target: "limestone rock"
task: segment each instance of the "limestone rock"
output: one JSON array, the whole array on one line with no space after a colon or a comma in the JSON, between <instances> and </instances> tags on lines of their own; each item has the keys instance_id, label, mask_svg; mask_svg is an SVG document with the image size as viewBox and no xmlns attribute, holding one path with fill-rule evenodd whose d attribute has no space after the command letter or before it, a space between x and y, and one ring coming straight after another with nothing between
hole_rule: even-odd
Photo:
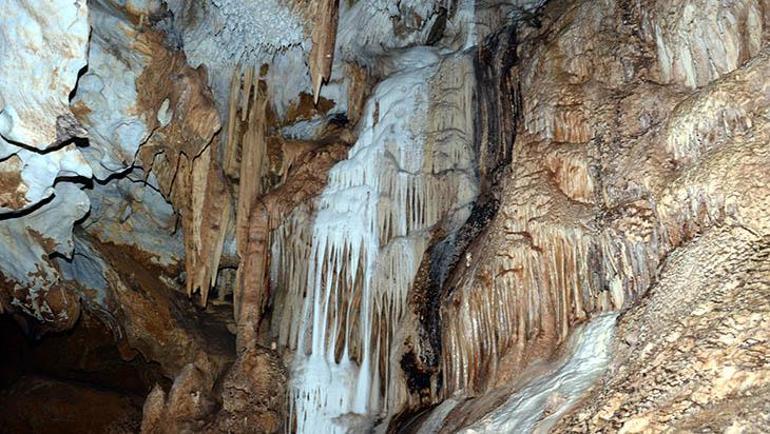
<instances>
[{"instance_id":1,"label":"limestone rock","mask_svg":"<svg viewBox=\"0 0 770 434\"><path fill-rule=\"evenodd\" d=\"M87 219L82 222L82 227L91 235L103 242L125 246L146 253L149 261L157 265L170 269L178 269L184 262L184 246L181 233L176 230L177 218L173 206L167 202L163 195L150 186L156 182L151 174L148 180L150 185L145 184L145 176L140 170L135 170L120 178L106 184L96 183L92 189L86 191L91 201L91 211Z\"/></svg>"},{"instance_id":2,"label":"limestone rock","mask_svg":"<svg viewBox=\"0 0 770 434\"><path fill-rule=\"evenodd\" d=\"M770 380L766 360L768 336L767 312L770 307L770 276L767 264L768 248L767 235L761 236L742 228L725 226L713 230L673 254L662 272L660 281L651 290L651 296L621 319L613 364L593 394L557 427L556 432L615 430L619 432L684 431L708 429L718 431L737 429L760 432L767 426L767 396ZM634 334L633 342L623 338Z\"/></svg>"},{"instance_id":3,"label":"limestone rock","mask_svg":"<svg viewBox=\"0 0 770 434\"><path fill-rule=\"evenodd\" d=\"M72 235L73 224L87 214L89 207L88 197L77 185L62 183L56 187L53 199L22 217L0 221L0 238L5 247L0 258L0 268L4 283L0 297L4 311L21 310L55 330L65 330L77 320L79 309L78 297L61 286L61 277L54 262L49 256L55 254L71 257L74 246Z\"/></svg>"},{"instance_id":4,"label":"limestone rock","mask_svg":"<svg viewBox=\"0 0 770 434\"><path fill-rule=\"evenodd\" d=\"M767 95L766 61L765 10L749 1L719 7L709 2L688 2L665 16L657 11L671 7L670 2L630 6L615 1L594 2L566 1L548 4L540 28L524 26L519 30L518 88L521 96L521 121L516 132L510 172L500 181L500 210L467 253L467 270L457 270L442 306L444 398L454 394L487 395L519 378L516 373L536 360L548 358L577 322L606 310L632 309L648 289L668 275L659 268L679 249L724 227L743 227L760 237L768 233L766 171L768 132L762 99ZM670 21L686 15L682 25L720 26L719 41L699 35L702 29L682 31L658 44L644 32L650 29L671 29ZM688 284L682 281L664 291L679 295L674 305L689 305L691 298L682 294ZM657 415L678 414L672 401L658 401ZM676 75L661 50L668 49L677 44ZM574 429L593 431L605 426L601 417ZM614 412L612 430L631 418L627 412ZM639 424L661 430L664 418ZM710 421L705 417L690 419L688 428ZM761 377L764 371L757 363L747 368ZM653 357L665 360L666 350L659 348ZM696 51L715 59L694 58ZM694 93L685 86L702 86ZM647 380L652 391L657 380ZM756 326L749 334L761 333Z\"/></svg>"},{"instance_id":5,"label":"limestone rock","mask_svg":"<svg viewBox=\"0 0 770 434\"><path fill-rule=\"evenodd\" d=\"M152 389L145 402L141 432L145 434L174 433L183 431L227 433L232 432L255 433L276 433L281 431L285 419L286 372L278 355L262 348L253 348L243 353L222 377L220 386L214 387L214 378L206 367L192 363L182 368L167 395L159 385Z\"/></svg>"},{"instance_id":6,"label":"limestone rock","mask_svg":"<svg viewBox=\"0 0 770 434\"><path fill-rule=\"evenodd\" d=\"M665 0L656 2L644 10L643 29L645 37L655 42L658 62L659 79L665 83L677 83L692 87L701 86L735 69L747 60L756 55L768 41L768 29L767 6L763 1L745 0L726 4L718 1L690 0Z\"/></svg>"},{"instance_id":7,"label":"limestone rock","mask_svg":"<svg viewBox=\"0 0 770 434\"><path fill-rule=\"evenodd\" d=\"M92 173L90 166L77 146L71 144L46 153L41 153L27 149L19 148L15 149L14 154L0 162L0 177L4 191L0 200L0 215L16 213L24 213L52 197L54 193L57 178L79 178L83 180L91 179Z\"/></svg>"},{"instance_id":8,"label":"limestone rock","mask_svg":"<svg viewBox=\"0 0 770 434\"><path fill-rule=\"evenodd\" d=\"M27 377L1 395L0 421L11 408L22 416L2 426L22 430L38 415L62 416L38 403L80 395L84 403L107 402L105 415L66 400L60 408L88 416L76 430L156 433L322 431L454 432L508 424L506 415L558 431L758 431L767 426L768 258L770 230L770 9L762 0L449 0L69 0L0 0L0 309L36 338L99 319L106 327L112 357L151 361L160 377L146 400L140 429L136 398L59 381ZM578 330L595 317L604 317L601 345L585 345ZM531 385L546 385L535 401L517 405ZM594 369L574 387L561 387L575 380L573 365ZM592 390L596 374L609 359L609 368ZM103 342L82 349L98 352Z\"/></svg>"},{"instance_id":9,"label":"limestone rock","mask_svg":"<svg viewBox=\"0 0 770 434\"><path fill-rule=\"evenodd\" d=\"M3 190L0 194L0 222L4 248L0 258L0 275L4 283L0 297L2 310L23 312L44 323L52 330L66 329L77 320L79 309L78 297L64 288L54 262L49 257L53 255L71 256L73 248L71 233L73 224L85 216L89 208L88 198L79 186L68 181L74 179L85 183L93 175L77 144L67 143L85 134L69 108L69 99L76 86L79 72L86 66L86 50L89 36L88 9L85 2L42 2L9 0L0 2L0 11L5 19L0 34L0 182Z\"/></svg>"},{"instance_id":10,"label":"limestone rock","mask_svg":"<svg viewBox=\"0 0 770 434\"><path fill-rule=\"evenodd\" d=\"M3 0L0 5L4 23L0 35L2 46L0 50L0 137L0 159L8 155L9 142L13 145L18 144L38 150L46 150L83 134L69 107L69 95L74 90L80 70L86 66L86 51L89 37L88 8L85 1L67 1Z\"/></svg>"},{"instance_id":11,"label":"limestone rock","mask_svg":"<svg viewBox=\"0 0 770 434\"><path fill-rule=\"evenodd\" d=\"M0 197L0 215L26 210L53 196L55 178L73 176L91 177L91 170L75 145L61 146L77 137L85 137L85 132L69 108L69 99L76 86L79 72L86 66L86 54L90 30L88 24L89 9L84 1L37 1L5 0L0 3L0 12L5 19L0 35L0 153L0 183L4 189Z\"/></svg>"},{"instance_id":12,"label":"limestone rock","mask_svg":"<svg viewBox=\"0 0 770 434\"><path fill-rule=\"evenodd\" d=\"M280 433L285 423L285 401L287 397L287 386L288 375L279 356L275 353L261 348L255 348L241 354L224 378L221 393L222 409L215 423L219 432L268 433Z\"/></svg>"}]
</instances>

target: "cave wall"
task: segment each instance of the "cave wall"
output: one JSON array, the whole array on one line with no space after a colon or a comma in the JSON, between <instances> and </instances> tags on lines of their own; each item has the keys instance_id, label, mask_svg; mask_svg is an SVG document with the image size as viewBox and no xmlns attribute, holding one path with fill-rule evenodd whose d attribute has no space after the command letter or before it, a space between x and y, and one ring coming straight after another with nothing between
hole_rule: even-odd
<instances>
[{"instance_id":1,"label":"cave wall","mask_svg":"<svg viewBox=\"0 0 770 434\"><path fill-rule=\"evenodd\" d=\"M767 42L761 5L749 2L700 11L696 18L705 28L713 22L738 23L724 28L719 39L694 39L684 46L666 30L679 24L663 22L655 6L605 2L600 6L585 2L556 2L547 6L541 28L521 31L516 69L521 98L521 120L516 135L510 172L502 182L500 210L480 240L469 250L470 270L457 278L442 309L445 357L443 370L447 396L459 390L477 394L506 381L531 358L541 357L567 336L571 325L598 312L626 308L646 292L657 276L657 267L670 251L709 227L733 219L740 221L765 218L762 208L754 205L765 192L737 184L736 173L722 177L721 162L708 169L697 163L716 148L720 136L735 134L732 125L757 125L752 118L759 115L748 101L763 97L764 80L746 78L741 91L730 85L730 77L721 78L753 56L745 68L748 74L763 60L758 47ZM693 94L692 70L705 62L682 63L695 52L718 56L715 69L709 77L713 84ZM717 97L719 87L731 87L730 102ZM674 63L691 72L671 73L669 62L675 51ZM727 206L724 195L732 195L735 205ZM720 125L714 116L732 119Z\"/></svg>"}]
</instances>

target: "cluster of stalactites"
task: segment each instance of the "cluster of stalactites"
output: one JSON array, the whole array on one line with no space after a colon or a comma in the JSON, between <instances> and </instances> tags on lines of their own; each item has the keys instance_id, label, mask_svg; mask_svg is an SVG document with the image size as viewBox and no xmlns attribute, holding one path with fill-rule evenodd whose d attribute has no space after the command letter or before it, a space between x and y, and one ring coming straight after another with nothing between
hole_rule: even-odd
<instances>
[{"instance_id":1,"label":"cluster of stalactites","mask_svg":"<svg viewBox=\"0 0 770 434\"><path fill-rule=\"evenodd\" d=\"M201 197L194 201L199 210L213 208L216 225L205 230L201 226L201 217L194 222L195 248L187 253L188 295L200 291L202 304L206 304L210 290L215 284L227 233L234 228L238 255L241 262L233 290L236 320L240 318L245 297L259 286L268 284L263 277L259 282L251 281L254 275L266 276L264 269L246 273L244 264L249 261L254 267L265 269L267 258L248 257L250 229L253 233L259 226L263 232L269 231L269 222L260 220L268 219L269 211L260 209L260 198L265 192L265 180L268 170L266 127L266 118L268 99L265 89L260 87L259 73L254 66L243 66L239 64L235 66L232 78L227 113L228 119L222 151L216 150L214 158L222 158L221 170L216 174L238 180L237 202L233 206L230 193L225 191L225 179L205 180L215 174L207 172L196 178L202 185L213 184L215 196L210 199ZM317 104L322 83L331 77L336 30L339 7L339 0L323 0L313 3L315 22L312 33L313 45L309 61L315 99ZM208 150L204 156L208 167L212 154ZM219 200L219 206L211 203ZM260 252L260 256L266 256L266 252Z\"/></svg>"},{"instance_id":2,"label":"cluster of stalactites","mask_svg":"<svg viewBox=\"0 0 770 434\"><path fill-rule=\"evenodd\" d=\"M519 247L486 263L476 279L466 279L453 297L455 301L446 305L441 317L445 319L443 334L443 377L445 396L461 391L472 394L482 393L506 375L505 371L513 371L526 365L529 355L544 356L557 344L567 337L573 324L598 312L612 311L623 307L648 287L654 275L658 254L650 244L621 238L610 229L597 238L583 228L568 228L545 228L532 234L532 239L521 238ZM534 249L526 246L531 243L537 245Z\"/></svg>"},{"instance_id":3,"label":"cluster of stalactites","mask_svg":"<svg viewBox=\"0 0 770 434\"><path fill-rule=\"evenodd\" d=\"M242 264L249 260L247 252L250 227L260 225L251 221L266 214L253 211L258 207L258 199L264 192L264 179L268 170L266 128L266 115L267 99L265 89L260 87L259 76L253 67L236 67L233 74L228 107L228 121L221 147L215 145L203 155L208 160L223 161L208 172L206 178L195 180L208 187L206 196L195 203L195 209L201 210L201 221L194 222L194 231L197 239L203 240L193 254L188 254L188 279L187 288L190 295L200 291L202 304L206 304L211 287L215 285L226 239L234 231L240 260ZM240 316L244 302L242 287L250 284L248 277L259 273L240 273L245 267L240 266L237 280L233 289L236 319ZM232 186L234 180L238 180L237 202L232 201Z\"/></svg>"},{"instance_id":4,"label":"cluster of stalactites","mask_svg":"<svg viewBox=\"0 0 770 434\"><path fill-rule=\"evenodd\" d=\"M380 83L367 105L359 139L349 153L348 159L337 164L329 174L329 182L316 204L317 211L311 229L302 228L309 218L308 209L298 209L273 232L271 275L276 294L282 294L276 323L280 343L295 350L292 398L298 432L341 429L330 420L347 413L374 414L400 404L406 388L395 371L399 368L392 355L401 349L395 338L404 324L407 296L429 241L432 227L475 198L475 179L472 174L472 80L470 62L461 58L443 62L413 65ZM434 104L443 105L439 111L430 110Z\"/></svg>"}]
</instances>

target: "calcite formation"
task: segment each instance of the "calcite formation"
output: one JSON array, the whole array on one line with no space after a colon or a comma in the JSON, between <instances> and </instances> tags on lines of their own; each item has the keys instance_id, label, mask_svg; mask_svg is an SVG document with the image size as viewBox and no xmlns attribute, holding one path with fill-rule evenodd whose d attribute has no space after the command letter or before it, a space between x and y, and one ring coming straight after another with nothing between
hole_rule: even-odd
<instances>
[{"instance_id":1,"label":"calcite formation","mask_svg":"<svg viewBox=\"0 0 770 434\"><path fill-rule=\"evenodd\" d=\"M717 155L699 163L701 175L686 171L689 165L704 159L710 140L718 140L724 125L747 125L740 113L752 112L750 101L767 93L745 89L746 103L728 75L702 92L712 97L688 95L686 88L661 85L672 81L659 59L672 49L648 33L652 11L642 7L628 9L609 1L601 6L578 2L549 5L556 19L539 30L533 30L518 50L522 124L517 132L510 178L503 180L501 210L471 256L481 256L459 280L442 317L451 319L444 331L446 393L464 389L475 394L494 387L529 358L543 356L567 335L570 325L593 313L630 306L652 284L659 263L666 254L696 232L721 220L726 209L718 192L721 188L765 196L755 188L722 185L739 181L738 166L727 163L709 170L701 167ZM696 15L706 23L731 13L734 18L745 13L745 9L719 8L702 10ZM729 168L737 172L701 188L697 185ZM730 103L718 97L720 87L732 89ZM742 85L766 87L766 81L745 79ZM738 27L731 27L736 34L722 33L724 39L744 37ZM761 62L761 54L746 65L748 74ZM687 178L685 191L674 193L683 176ZM714 113L736 121L713 122ZM619 43L603 43L602 38L615 38ZM698 83L682 80L678 84L692 86ZM759 205L753 215L764 217ZM646 78L662 84L644 83ZM698 50L696 45L680 49ZM647 98L658 106L647 106ZM534 38L539 32L545 40ZM499 246L496 254L490 246Z\"/></svg>"},{"instance_id":2,"label":"calcite formation","mask_svg":"<svg viewBox=\"0 0 770 434\"><path fill-rule=\"evenodd\" d=\"M276 291L289 291L284 309L288 318L279 332L280 339L297 352L292 397L295 401L298 430L303 431L319 425L326 431L344 430L333 419L349 412L365 415L388 409L406 398L392 354L400 352L399 343L409 331L405 323L407 294L430 235L430 228L445 220L448 227L459 226L464 219L463 210L475 195L475 180L469 166L472 156L468 138L473 135L469 112L473 83L463 74L470 62L451 58L444 63L435 51L405 52L401 70L377 87L365 110L364 127L347 160L332 168L329 184L320 197L309 250L287 251L291 244L283 240L276 246L279 270L295 256L307 254L306 264L296 264L291 270L299 275L275 281ZM450 109L439 113L428 110L435 91ZM306 284L313 288L312 297L304 295ZM294 282L298 287L284 287ZM446 128L450 122L456 129Z\"/></svg>"},{"instance_id":3,"label":"calcite formation","mask_svg":"<svg viewBox=\"0 0 770 434\"><path fill-rule=\"evenodd\" d=\"M310 55L310 73L313 87L314 101L317 105L320 95L320 90L323 83L331 78L334 57L339 11L339 0L326 0L319 3L318 8L314 15L319 16L318 20L313 29L312 38L312 47Z\"/></svg>"},{"instance_id":4,"label":"calcite formation","mask_svg":"<svg viewBox=\"0 0 770 434\"><path fill-rule=\"evenodd\" d=\"M575 323L598 312L623 308L636 312L636 300L669 279L686 278L690 272L669 270L677 255L696 255L704 265L721 261L742 250L730 245L740 234L723 235L722 253L707 253L701 239L730 226L744 227L760 237L767 232L767 192L757 165L763 165L767 138L763 110L752 104L767 95L767 80L759 77L766 54L759 47L766 43L763 12L754 4L683 6L659 19L659 5L630 7L613 2L559 2L547 5L540 28L522 32L517 65L521 123L516 134L510 176L502 181L500 210L476 247L468 252L469 273L460 273L442 310L445 394L490 395L509 384L517 371L550 354ZM619 355L605 379L605 404L589 404L589 410L563 422L560 429L586 431L622 429L628 432L656 431L675 426L761 427L763 418L727 417L710 421L717 410L702 413L655 397L638 405L656 411L634 410L627 400L645 396L632 381L639 381L651 390L667 389L662 376L644 380L625 377L626 363L640 354L617 349ZM643 373L659 362L662 369L677 358L643 337L637 342L635 314L628 314L629 332L635 345L651 358L637 363ZM660 293L667 301L647 309L649 313L695 304L694 287L682 280ZM478 404L455 406L447 420L470 422L498 401L478 399ZM674 26L719 26L718 39L694 36L701 30L668 34ZM743 365L748 375L763 378L763 363L756 359ZM760 324L745 328L747 339L763 340ZM696 359L680 362L681 375L699 370ZM715 292L731 286L726 280L712 275ZM711 339L732 339L733 331L715 330ZM658 330L675 327L656 316ZM734 393L744 390L739 382L725 386ZM693 53L720 57L709 63ZM688 24L670 24L683 16ZM761 285L752 293L761 299ZM709 379L695 381L707 388ZM668 343L681 342L677 334Z\"/></svg>"},{"instance_id":5,"label":"calcite formation","mask_svg":"<svg viewBox=\"0 0 770 434\"><path fill-rule=\"evenodd\" d=\"M483 0L52 0L0 0L0 342L10 355L0 359L0 420L4 429L19 431L176 433L180 432L309 433L362 432L762 432L768 425L768 338L770 226L770 7L762 0Z\"/></svg>"}]
</instances>

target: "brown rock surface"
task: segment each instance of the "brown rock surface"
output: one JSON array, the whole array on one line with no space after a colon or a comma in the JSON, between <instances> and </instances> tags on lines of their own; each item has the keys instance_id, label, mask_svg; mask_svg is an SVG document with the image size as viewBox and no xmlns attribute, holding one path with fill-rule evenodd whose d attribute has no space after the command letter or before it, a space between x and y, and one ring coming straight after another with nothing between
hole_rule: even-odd
<instances>
[{"instance_id":1,"label":"brown rock surface","mask_svg":"<svg viewBox=\"0 0 770 434\"><path fill-rule=\"evenodd\" d=\"M234 357L231 338L221 323L218 328L204 326L201 316L183 295L168 286L159 278L160 272L146 263L123 253L119 247L108 245L100 245L99 250L113 268L106 277L111 286L117 305L116 311L111 314L116 317L130 345L142 353L147 359L160 363L166 375L173 379L187 364L195 362L201 363L211 370L210 375L218 374Z\"/></svg>"},{"instance_id":2,"label":"brown rock surface","mask_svg":"<svg viewBox=\"0 0 770 434\"><path fill-rule=\"evenodd\" d=\"M70 383L35 377L23 377L10 388L0 392L0 425L5 433L39 433L128 434L137 432L141 419L141 397L127 396L102 390L78 383Z\"/></svg>"},{"instance_id":3,"label":"brown rock surface","mask_svg":"<svg viewBox=\"0 0 770 434\"><path fill-rule=\"evenodd\" d=\"M277 433L284 429L286 417L285 408L287 396L286 392L288 379L288 375L278 354L258 347L243 353L225 376L221 388L222 409L215 423L218 432L265 433Z\"/></svg>"},{"instance_id":4,"label":"brown rock surface","mask_svg":"<svg viewBox=\"0 0 770 434\"><path fill-rule=\"evenodd\" d=\"M286 418L285 413L287 374L280 358L275 352L257 347L241 353L236 361L215 385L209 368L189 364L180 372L167 394L159 385L155 387L147 397L144 406L141 433L168 434L181 432L242 433L276 433L282 431Z\"/></svg>"}]
</instances>

